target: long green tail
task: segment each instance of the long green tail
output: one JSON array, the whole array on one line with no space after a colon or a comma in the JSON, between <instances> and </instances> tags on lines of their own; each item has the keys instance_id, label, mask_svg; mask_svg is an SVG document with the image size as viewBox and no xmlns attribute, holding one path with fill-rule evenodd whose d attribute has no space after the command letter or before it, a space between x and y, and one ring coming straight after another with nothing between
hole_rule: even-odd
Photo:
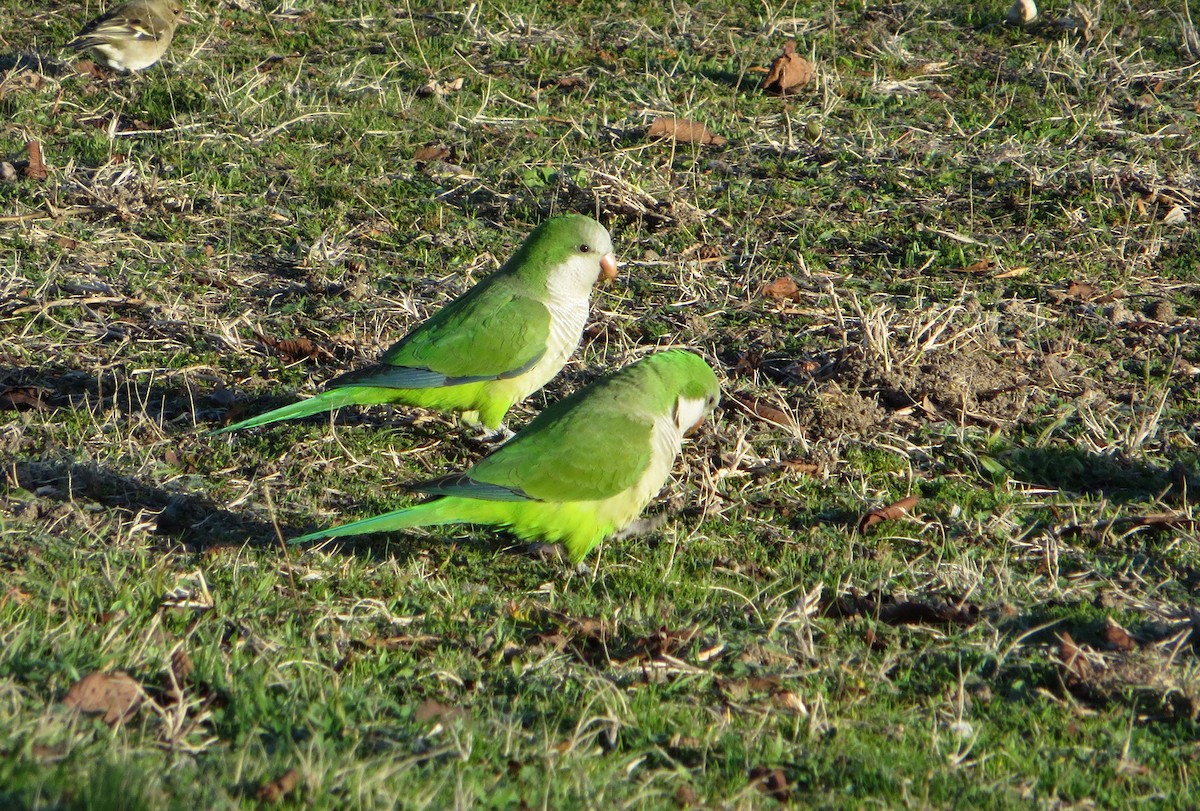
<instances>
[{"instance_id":1,"label":"long green tail","mask_svg":"<svg viewBox=\"0 0 1200 811\"><path fill-rule=\"evenodd\" d=\"M490 503L469 499L447 497L301 536L287 541L291 546L324 539L362 534L387 532L416 527L458 523L497 524L506 522L503 508L497 503Z\"/></svg>"},{"instance_id":2,"label":"long green tail","mask_svg":"<svg viewBox=\"0 0 1200 811\"><path fill-rule=\"evenodd\" d=\"M283 420L295 419L333 410L350 405L384 402L390 399L388 390L384 389L355 386L328 390L311 398L278 408L222 428L211 431L206 435L211 436L260 426Z\"/></svg>"}]
</instances>

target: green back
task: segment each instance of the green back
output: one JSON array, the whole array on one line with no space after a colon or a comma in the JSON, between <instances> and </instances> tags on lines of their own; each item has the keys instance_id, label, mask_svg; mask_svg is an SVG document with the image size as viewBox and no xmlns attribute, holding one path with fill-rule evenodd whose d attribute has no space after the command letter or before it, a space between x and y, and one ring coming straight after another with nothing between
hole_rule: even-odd
<instances>
[{"instance_id":1,"label":"green back","mask_svg":"<svg viewBox=\"0 0 1200 811\"><path fill-rule=\"evenodd\" d=\"M548 220L533 231L518 250L503 267L433 315L430 319L388 350L379 361L388 365L429 369L449 377L497 377L534 365L545 351L549 338L550 313L544 302L548 299L547 281L553 270L572 254L576 234L590 220L573 215Z\"/></svg>"},{"instance_id":2,"label":"green back","mask_svg":"<svg viewBox=\"0 0 1200 811\"><path fill-rule=\"evenodd\" d=\"M670 413L679 396L717 398L716 377L700 357L686 352L662 352L627 367L546 408L530 425L502 448L467 471L466 479L486 485L493 485L522 493L531 498L549 501L595 500L613 496L635 485L649 466L652 452L651 433L655 419ZM468 486L459 491L471 496Z\"/></svg>"}]
</instances>

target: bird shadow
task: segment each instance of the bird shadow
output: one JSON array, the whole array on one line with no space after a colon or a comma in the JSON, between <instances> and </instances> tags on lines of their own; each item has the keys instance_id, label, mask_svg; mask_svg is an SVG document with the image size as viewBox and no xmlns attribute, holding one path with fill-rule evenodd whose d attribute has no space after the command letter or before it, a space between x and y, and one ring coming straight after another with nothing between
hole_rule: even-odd
<instances>
[{"instance_id":1,"label":"bird shadow","mask_svg":"<svg viewBox=\"0 0 1200 811\"><path fill-rule=\"evenodd\" d=\"M78 73L77 69L69 62L44 57L41 53L28 51L22 52L0 53L0 72L9 73L20 71L28 71L35 74L52 78L57 78Z\"/></svg>"},{"instance_id":2,"label":"bird shadow","mask_svg":"<svg viewBox=\"0 0 1200 811\"><path fill-rule=\"evenodd\" d=\"M100 414L114 411L124 414L139 413L162 426L181 425L189 428L206 421L216 422L223 419L235 397L215 375L188 375L157 378L152 375L130 375L120 368L111 368L95 373L67 367L0 366L0 410L38 411L57 421L59 411Z\"/></svg>"},{"instance_id":3,"label":"bird shadow","mask_svg":"<svg viewBox=\"0 0 1200 811\"><path fill-rule=\"evenodd\" d=\"M68 458L55 459L22 459L6 465L6 486L33 494L37 502L73 503L84 506L94 504L123 517L152 523L151 534L162 539L164 549L183 547L190 551L202 551L211 546L234 544L267 547L279 542L275 523L242 515L222 508L210 499L146 484L134 477L114 472L94 463L81 463ZM37 507L38 517L53 516L56 511L43 505ZM280 525L278 530L285 535L294 534L293 527Z\"/></svg>"},{"instance_id":4,"label":"bird shadow","mask_svg":"<svg viewBox=\"0 0 1200 811\"><path fill-rule=\"evenodd\" d=\"M1001 452L996 457L1012 478L1030 484L1061 491L1067 495L1099 496L1117 504L1161 500L1168 503L1180 503L1191 492L1197 492L1200 487L1200 479L1194 459L1190 465L1181 458L1169 467L1140 460L1128 459L1116 454L1102 454L1074 448L1020 447Z\"/></svg>"}]
</instances>

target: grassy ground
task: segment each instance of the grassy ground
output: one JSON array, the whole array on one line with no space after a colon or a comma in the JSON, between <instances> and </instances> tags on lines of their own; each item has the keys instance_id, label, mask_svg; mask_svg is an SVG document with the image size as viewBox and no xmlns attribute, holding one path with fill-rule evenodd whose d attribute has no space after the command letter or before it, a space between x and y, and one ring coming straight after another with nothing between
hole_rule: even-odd
<instances>
[{"instance_id":1,"label":"grassy ground","mask_svg":"<svg viewBox=\"0 0 1200 811\"><path fill-rule=\"evenodd\" d=\"M15 173L0 192L0 806L75 809L229 808L271 803L308 808L834 807L1187 807L1195 804L1200 672L1197 645L1200 185L1200 41L1187 19L1151 2L1048 8L1028 31L1003 27L1003 5L577 2L204 4L162 64L131 80L78 73L59 48L99 7L0 0L0 157ZM603 545L584 574L526 555L501 534L460 528L288 552L277 539L400 505L399 483L467 465L484 450L453 422L405 409L354 411L231 437L205 438L202 430L316 390L322 381L367 360L503 260L535 223L563 209L594 213L614 231L623 278L599 295L583 347L560 377L509 416L518 428L546 402L657 346L691 345L719 366L727 402L686 450L656 511L669 518L657 532ZM123 721L75 714L63 700L84 675L123 670L144 702ZM787 99L760 93L762 71L791 36L818 65L816 82ZM729 140L723 147L646 140L645 125L667 113L696 119ZM920 499L903 517L859 529L867 512L911 495ZM49 176L25 172L29 140L40 142Z\"/></svg>"}]
</instances>

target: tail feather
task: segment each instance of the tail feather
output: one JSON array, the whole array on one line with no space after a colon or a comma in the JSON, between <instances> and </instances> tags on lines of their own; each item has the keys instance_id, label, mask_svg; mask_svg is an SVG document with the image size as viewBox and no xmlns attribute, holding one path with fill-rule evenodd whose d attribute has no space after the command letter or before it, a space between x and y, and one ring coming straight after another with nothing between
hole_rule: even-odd
<instances>
[{"instance_id":1,"label":"tail feather","mask_svg":"<svg viewBox=\"0 0 1200 811\"><path fill-rule=\"evenodd\" d=\"M308 399L284 406L216 430L211 431L206 435L211 436L252 428L280 421L300 418L340 408L349 405L371 403L371 399L364 396L361 388L346 388L327 391Z\"/></svg>"},{"instance_id":2,"label":"tail feather","mask_svg":"<svg viewBox=\"0 0 1200 811\"><path fill-rule=\"evenodd\" d=\"M298 537L287 541L291 546L324 539L363 534L389 532L410 528L457 523L500 523L486 513L494 511L487 508L478 509L479 503L469 499L441 498L411 507L387 513Z\"/></svg>"}]
</instances>

